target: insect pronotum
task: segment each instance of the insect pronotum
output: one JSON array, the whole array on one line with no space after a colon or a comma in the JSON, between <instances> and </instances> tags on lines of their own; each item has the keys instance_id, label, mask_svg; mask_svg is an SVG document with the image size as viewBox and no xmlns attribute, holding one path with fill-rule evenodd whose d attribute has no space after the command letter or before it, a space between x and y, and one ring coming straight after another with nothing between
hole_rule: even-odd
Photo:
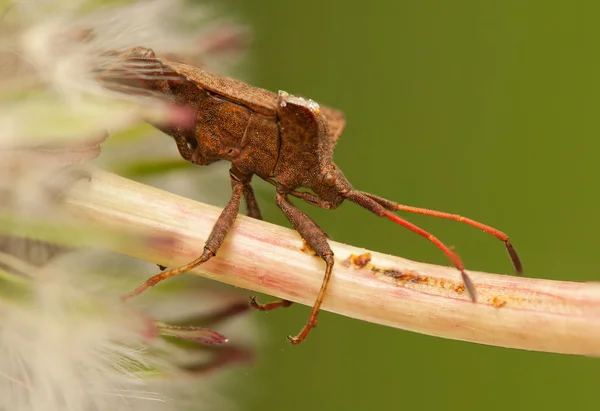
<instances>
[{"instance_id":1,"label":"insect pronotum","mask_svg":"<svg viewBox=\"0 0 600 411\"><path fill-rule=\"evenodd\" d=\"M195 112L195 127L191 129L170 125L153 124L158 128L173 137L183 158L195 164L206 165L221 160L231 161L230 175L232 186L232 196L216 222L200 256L186 265L160 273L150 278L127 296L134 296L166 279L186 272L207 261L216 255L238 213L242 199L246 202L248 216L258 219L262 218L251 184L251 178L256 175L274 186L276 193L275 201L288 220L326 265L321 287L307 322L297 335L287 337L294 346L304 340L311 329L316 326L319 310L325 297L334 262L333 254L323 230L311 219L288 200L290 196L301 199L310 204L326 209L335 209L346 199L379 216L386 218L424 237L439 248L459 271L472 301L476 300L475 289L459 256L432 234L398 216L394 212L403 211L458 221L479 228L504 242L517 273L522 273L521 262L507 235L494 228L458 215L399 204L372 194L355 190L332 160L333 149L345 125L345 116L339 111L281 91L277 94L231 78L211 74L197 67L157 58L152 50L139 47L123 53L122 67L116 71L104 71L103 78L109 84L117 84L157 95L173 104L187 107ZM291 301L281 300L261 305L252 297L251 306L266 311L291 305ZM297 191L306 187L313 192Z\"/></svg>"}]
</instances>

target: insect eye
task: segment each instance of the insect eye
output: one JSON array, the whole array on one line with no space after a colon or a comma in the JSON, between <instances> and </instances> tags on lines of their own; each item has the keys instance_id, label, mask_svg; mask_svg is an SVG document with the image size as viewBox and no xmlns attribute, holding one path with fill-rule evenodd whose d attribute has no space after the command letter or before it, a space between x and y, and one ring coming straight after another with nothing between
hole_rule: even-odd
<instances>
[{"instance_id":1,"label":"insect eye","mask_svg":"<svg viewBox=\"0 0 600 411\"><path fill-rule=\"evenodd\" d=\"M329 173L325 173L323 179L323 183L328 186L332 186L335 185L336 179L336 178L333 174Z\"/></svg>"}]
</instances>

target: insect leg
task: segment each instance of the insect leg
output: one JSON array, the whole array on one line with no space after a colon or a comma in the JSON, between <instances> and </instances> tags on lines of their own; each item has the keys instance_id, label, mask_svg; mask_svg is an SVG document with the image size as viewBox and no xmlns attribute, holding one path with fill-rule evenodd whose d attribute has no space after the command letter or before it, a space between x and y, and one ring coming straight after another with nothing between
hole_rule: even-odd
<instances>
[{"instance_id":1,"label":"insect leg","mask_svg":"<svg viewBox=\"0 0 600 411\"><path fill-rule=\"evenodd\" d=\"M327 241L327 237L323 230L312 220L293 205L289 201L286 195L281 193L277 193L276 198L276 203L290 222L299 233L305 241L309 244L316 254L324 260L326 264L325 274L318 295L307 322L298 335L294 337L289 335L288 339L292 345L298 344L306 338L311 329L317 326L317 319L327 288L331 275L334 262L333 253Z\"/></svg>"},{"instance_id":2,"label":"insect leg","mask_svg":"<svg viewBox=\"0 0 600 411\"><path fill-rule=\"evenodd\" d=\"M260 311L270 311L279 308L286 308L292 305L293 302L284 299L280 299L269 302L264 304L258 302L255 296L251 296L250 299L250 305L254 308Z\"/></svg>"},{"instance_id":3,"label":"insect leg","mask_svg":"<svg viewBox=\"0 0 600 411\"><path fill-rule=\"evenodd\" d=\"M140 294L149 288L154 286L161 281L186 272L192 269L214 257L222 244L238 213L243 193L244 184L236 178L231 172L232 189L233 193L231 198L221 213L214 226L205 244L203 254L195 260L183 266L160 273L150 278L136 289L123 297L129 298Z\"/></svg>"},{"instance_id":4,"label":"insect leg","mask_svg":"<svg viewBox=\"0 0 600 411\"><path fill-rule=\"evenodd\" d=\"M262 216L259 207L258 203L255 197L254 191L251 185L248 183L244 185L243 193L246 205L247 211L248 216L262 221Z\"/></svg>"},{"instance_id":5,"label":"insect leg","mask_svg":"<svg viewBox=\"0 0 600 411\"><path fill-rule=\"evenodd\" d=\"M255 197L254 192L250 184L249 183L244 185L244 196L247 207L247 216L261 220L262 218L258 204ZM286 308L294 304L291 301L280 299L263 304L258 302L255 296L250 297L250 305L254 308L260 311L270 311L280 307Z\"/></svg>"}]
</instances>

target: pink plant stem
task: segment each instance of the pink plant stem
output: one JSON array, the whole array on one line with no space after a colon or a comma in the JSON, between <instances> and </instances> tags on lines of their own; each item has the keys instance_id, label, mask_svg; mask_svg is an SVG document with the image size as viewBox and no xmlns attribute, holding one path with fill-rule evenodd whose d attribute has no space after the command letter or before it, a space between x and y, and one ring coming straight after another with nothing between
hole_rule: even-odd
<instances>
[{"instance_id":1,"label":"pink plant stem","mask_svg":"<svg viewBox=\"0 0 600 411\"><path fill-rule=\"evenodd\" d=\"M325 310L379 324L446 338L519 349L586 355L600 355L600 285L593 283L576 283L525 278L469 271L477 292L478 303L471 302L457 269L416 262L331 241L331 245L336 257L332 280L323 306ZM184 198L104 172L94 171L91 182L81 180L66 197L67 210L78 219L125 233L139 233L153 239L144 246L116 243L114 251L171 267L191 261L197 257L221 209ZM309 251L295 231L240 215L218 255L194 271L198 275L240 287L312 306L320 286L325 266L323 262Z\"/></svg>"}]
</instances>

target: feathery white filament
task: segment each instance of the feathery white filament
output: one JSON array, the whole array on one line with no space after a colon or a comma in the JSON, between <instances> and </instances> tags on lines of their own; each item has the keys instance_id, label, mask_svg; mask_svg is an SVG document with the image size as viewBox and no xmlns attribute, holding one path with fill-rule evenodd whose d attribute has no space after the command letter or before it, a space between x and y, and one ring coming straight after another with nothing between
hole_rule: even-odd
<instances>
[{"instance_id":1,"label":"feathery white filament","mask_svg":"<svg viewBox=\"0 0 600 411\"><path fill-rule=\"evenodd\" d=\"M149 336L149 321L141 315L119 303L118 299L108 297L85 286L85 282L50 266L35 272L31 284L31 298L24 298L19 302L0 300L0 410L39 411L61 410L66 411L130 409L135 398L160 399L157 394L146 391L144 376L148 378L149 370L164 365L157 362L157 358L146 353Z\"/></svg>"}]
</instances>

